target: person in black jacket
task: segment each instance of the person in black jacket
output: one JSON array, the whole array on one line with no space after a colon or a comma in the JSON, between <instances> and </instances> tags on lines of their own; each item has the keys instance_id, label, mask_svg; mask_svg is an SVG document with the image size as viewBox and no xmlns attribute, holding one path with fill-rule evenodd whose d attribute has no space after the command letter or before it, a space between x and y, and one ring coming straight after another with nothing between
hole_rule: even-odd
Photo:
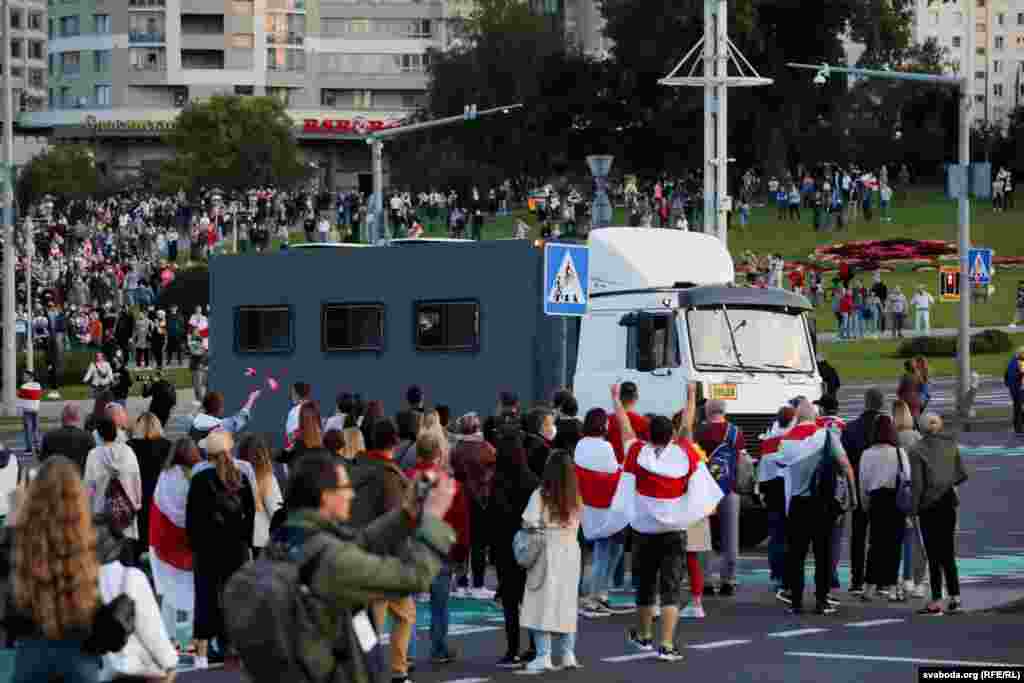
<instances>
[{"instance_id":1,"label":"person in black jacket","mask_svg":"<svg viewBox=\"0 0 1024 683\"><path fill-rule=\"evenodd\" d=\"M554 414L546 408L534 408L527 416L525 421L526 433L523 444L526 449L529 467L538 478L542 477L557 434Z\"/></svg>"},{"instance_id":2,"label":"person in black jacket","mask_svg":"<svg viewBox=\"0 0 1024 683\"><path fill-rule=\"evenodd\" d=\"M841 443L852 466L856 481L856 488L860 491L860 460L864 451L874 444L878 419L882 413L884 402L884 396L879 388L872 387L865 392L865 410L860 416L848 424L842 434ZM851 579L850 592L855 595L864 595L865 563L866 558L865 551L868 527L868 514L858 505L852 513L852 528L850 544Z\"/></svg>"},{"instance_id":3,"label":"person in black jacket","mask_svg":"<svg viewBox=\"0 0 1024 683\"><path fill-rule=\"evenodd\" d=\"M233 441L230 432L218 431L210 434L206 439L207 462L194 467L186 505L186 533L192 550L195 588L194 636L197 642L196 667L202 669L208 666L208 642L217 637L224 654L229 653L220 597L230 577L249 560L254 530L255 502L252 488L231 455Z\"/></svg>"},{"instance_id":4,"label":"person in black jacket","mask_svg":"<svg viewBox=\"0 0 1024 683\"><path fill-rule=\"evenodd\" d=\"M162 370L158 369L153 376L152 381L145 383L142 390L143 397L151 398L149 409L160 421L162 427L167 428L170 415L176 404L176 389L164 376Z\"/></svg>"},{"instance_id":5,"label":"person in black jacket","mask_svg":"<svg viewBox=\"0 0 1024 683\"><path fill-rule=\"evenodd\" d=\"M834 367L826 360L823 354L819 352L817 355L817 365L824 387L824 394L829 395L834 397L838 397L838 392L841 385L840 379L838 374Z\"/></svg>"},{"instance_id":6,"label":"person in black jacket","mask_svg":"<svg viewBox=\"0 0 1024 683\"><path fill-rule=\"evenodd\" d=\"M77 402L67 402L62 411L62 427L45 434L42 440L40 460L44 460L51 456L62 455L68 458L78 465L80 473L84 472L85 463L89 452L95 447L95 440L90 433L80 428L81 417Z\"/></svg>"},{"instance_id":7,"label":"person in black jacket","mask_svg":"<svg viewBox=\"0 0 1024 683\"><path fill-rule=\"evenodd\" d=\"M529 466L521 434L516 428L509 426L497 434L497 456L494 489L491 500L492 516L492 535L494 540L495 560L500 587L499 593L504 613L507 647L506 654L499 662L498 666L504 668L517 668L533 657L529 653L520 654L520 632L519 613L525 589L526 570L519 565L514 556L512 543L515 535L520 529L522 515L534 490L539 486L540 480Z\"/></svg>"}]
</instances>

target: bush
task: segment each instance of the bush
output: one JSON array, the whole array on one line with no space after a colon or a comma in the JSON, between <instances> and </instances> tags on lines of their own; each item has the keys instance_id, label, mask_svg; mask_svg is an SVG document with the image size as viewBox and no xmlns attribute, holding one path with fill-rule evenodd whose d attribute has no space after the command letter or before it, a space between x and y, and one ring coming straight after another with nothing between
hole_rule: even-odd
<instances>
[{"instance_id":1,"label":"bush","mask_svg":"<svg viewBox=\"0 0 1024 683\"><path fill-rule=\"evenodd\" d=\"M958 337L918 337L906 340L900 346L897 353L899 357L908 358L920 355L927 357L956 357L958 348ZM971 337L970 347L972 355L979 355L1011 352L1013 347L1011 337L1006 333L999 330L986 330Z\"/></svg>"},{"instance_id":2,"label":"bush","mask_svg":"<svg viewBox=\"0 0 1024 683\"><path fill-rule=\"evenodd\" d=\"M63 355L63 368L59 379L61 386L80 385L85 374L96 353L96 349L84 349L67 352ZM35 378L45 386L49 378L46 353L42 351L36 351L34 357ZM17 367L18 373L16 380L21 385L22 374L25 369L25 354L19 354Z\"/></svg>"}]
</instances>

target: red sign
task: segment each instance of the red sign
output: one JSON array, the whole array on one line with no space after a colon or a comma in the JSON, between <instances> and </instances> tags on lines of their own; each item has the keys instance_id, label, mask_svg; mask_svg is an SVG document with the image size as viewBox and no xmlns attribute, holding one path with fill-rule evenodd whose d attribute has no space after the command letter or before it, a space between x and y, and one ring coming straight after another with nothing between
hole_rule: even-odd
<instances>
[{"instance_id":1,"label":"red sign","mask_svg":"<svg viewBox=\"0 0 1024 683\"><path fill-rule=\"evenodd\" d=\"M326 119L322 120L314 119L304 119L303 133L336 134L350 134L365 135L372 132L401 126L401 121L371 121L362 116L354 119Z\"/></svg>"}]
</instances>

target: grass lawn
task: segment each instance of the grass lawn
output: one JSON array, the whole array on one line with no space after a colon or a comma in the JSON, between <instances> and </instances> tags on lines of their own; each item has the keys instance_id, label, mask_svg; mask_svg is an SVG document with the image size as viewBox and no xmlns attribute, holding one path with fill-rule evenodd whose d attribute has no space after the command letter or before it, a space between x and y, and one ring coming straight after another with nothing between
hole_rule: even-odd
<instances>
[{"instance_id":1,"label":"grass lawn","mask_svg":"<svg viewBox=\"0 0 1024 683\"><path fill-rule=\"evenodd\" d=\"M192 372L188 367L182 368L166 368L163 374L179 389L192 387ZM42 400L79 400L91 398L90 389L84 384L62 386L60 390L61 399L48 399L45 392ZM142 395L142 382L136 382L131 389L128 395L137 397Z\"/></svg>"},{"instance_id":2,"label":"grass lawn","mask_svg":"<svg viewBox=\"0 0 1024 683\"><path fill-rule=\"evenodd\" d=\"M900 342L887 340L864 340L853 342L841 342L822 344L818 347L826 358L837 370L843 382L848 382L891 378L893 386L897 384L903 372L903 359L896 354ZM1002 378L1010 357L1009 353L973 355L971 359L971 369L982 375L992 375ZM956 357L928 357L930 376L954 376L958 374ZM1010 335L1014 348L1024 344L1024 333Z\"/></svg>"}]
</instances>

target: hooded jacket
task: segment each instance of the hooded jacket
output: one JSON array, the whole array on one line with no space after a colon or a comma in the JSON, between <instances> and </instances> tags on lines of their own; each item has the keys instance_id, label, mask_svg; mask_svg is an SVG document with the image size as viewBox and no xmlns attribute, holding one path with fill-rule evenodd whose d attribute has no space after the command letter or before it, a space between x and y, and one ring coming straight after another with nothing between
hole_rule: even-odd
<instances>
[{"instance_id":1,"label":"hooded jacket","mask_svg":"<svg viewBox=\"0 0 1024 683\"><path fill-rule=\"evenodd\" d=\"M968 476L963 464L959 449L952 437L944 434L927 434L908 451L908 458L910 462L913 497L913 511L924 512L934 505L954 487L967 480Z\"/></svg>"},{"instance_id":2,"label":"hooded jacket","mask_svg":"<svg viewBox=\"0 0 1024 683\"><path fill-rule=\"evenodd\" d=\"M356 457L348 466L348 473L356 495L351 510L350 525L356 528L364 528L383 516L400 508L405 504L410 493L410 483L400 468L393 460L389 450L371 450ZM398 552L400 544L396 538L395 543L387 549L391 555Z\"/></svg>"}]
</instances>

